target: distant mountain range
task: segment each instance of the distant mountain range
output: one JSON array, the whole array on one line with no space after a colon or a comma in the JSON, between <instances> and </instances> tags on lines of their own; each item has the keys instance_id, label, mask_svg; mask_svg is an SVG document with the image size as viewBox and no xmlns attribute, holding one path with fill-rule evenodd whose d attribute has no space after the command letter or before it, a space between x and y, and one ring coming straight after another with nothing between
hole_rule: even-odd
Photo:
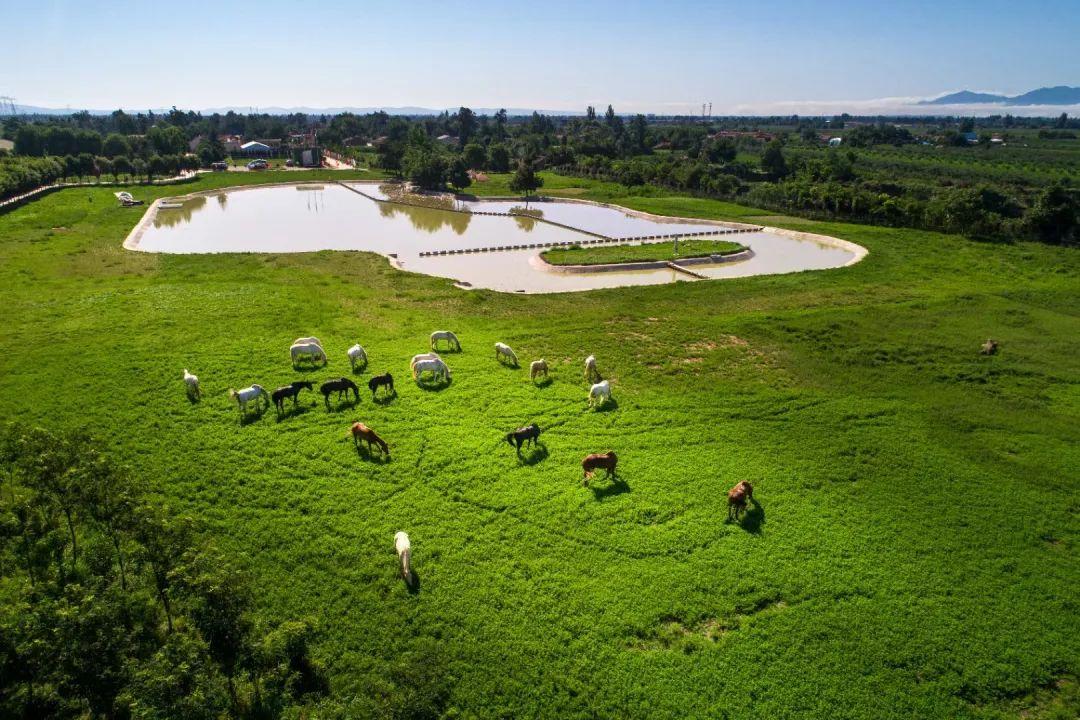
<instances>
[{"instance_id":1,"label":"distant mountain range","mask_svg":"<svg viewBox=\"0 0 1080 720\"><path fill-rule=\"evenodd\" d=\"M1080 104L1080 87L1061 86L1038 88L1020 95L1010 96L988 93L973 92L966 90L945 95L934 99L921 101L919 105L956 105L979 104L999 104L1011 106L1064 105L1075 105Z\"/></svg>"}]
</instances>

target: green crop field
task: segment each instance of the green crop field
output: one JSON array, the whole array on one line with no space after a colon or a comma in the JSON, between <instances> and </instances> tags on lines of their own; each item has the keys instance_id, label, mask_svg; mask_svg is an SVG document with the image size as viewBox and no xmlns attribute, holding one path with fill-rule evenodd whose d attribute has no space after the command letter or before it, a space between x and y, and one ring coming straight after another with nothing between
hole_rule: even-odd
<instances>
[{"instance_id":1,"label":"green crop field","mask_svg":"<svg viewBox=\"0 0 1080 720\"><path fill-rule=\"evenodd\" d=\"M770 217L770 224L841 237L870 249L857 266L829 271L541 296L458 290L447 280L398 272L383 257L362 253L171 256L126 252L120 245L142 211L117 207L110 187L59 191L0 217L0 416L57 429L86 428L250 571L263 619L311 618L318 627L312 653L329 671L332 695L355 717L370 717L379 697L401 717L684 718L1072 718L1080 709L1080 257L1076 249L1024 243L981 243L937 233ZM358 341L370 356L357 405L326 409L305 391L297 412L242 422L227 389L349 375L345 350ZM656 213L756 222L765 212L698 198L628 195L619 186L547 175L544 193L593 197ZM411 383L408 362L436 328L456 331L464 351L446 354L453 382L438 391ZM213 174L182 186L184 192L245 182L362 177L353 173ZM317 335L330 353L328 368L296 372L289 366L288 345L300 335ZM581 361L591 353L612 385L615 403L590 411ZM620 457L618 479L582 484L580 459L612 448ZM391 443L388 463L356 451L346 434L360 419ZM727 523L726 491L742 478L754 482L756 504L740 523ZM397 574L393 534L410 533L419 588L410 593ZM517 457L501 436L534 420L544 431L538 448ZM398 397L375 404L363 385L384 370L397 379ZM526 369L501 367L492 356L496 340L513 347ZM186 366L202 380L203 402L187 401L180 373ZM552 368L550 383L530 383L526 363L542 356ZM131 192L146 199L179 193L177 187L136 187ZM17 614L6 582L0 582L0 615ZM469 189L497 195L504 176ZM1001 342L998 356L979 355L988 336ZM408 657L422 673L391 673Z\"/></svg>"},{"instance_id":2,"label":"green crop field","mask_svg":"<svg viewBox=\"0 0 1080 720\"><path fill-rule=\"evenodd\" d=\"M546 250L540 254L547 262L557 265L595 265L599 264L658 261L673 261L682 258L706 257L712 255L728 255L743 251L746 247L736 242L698 239L683 239L678 242L677 253L675 245L672 241L656 242L634 245L592 246L575 246Z\"/></svg>"}]
</instances>

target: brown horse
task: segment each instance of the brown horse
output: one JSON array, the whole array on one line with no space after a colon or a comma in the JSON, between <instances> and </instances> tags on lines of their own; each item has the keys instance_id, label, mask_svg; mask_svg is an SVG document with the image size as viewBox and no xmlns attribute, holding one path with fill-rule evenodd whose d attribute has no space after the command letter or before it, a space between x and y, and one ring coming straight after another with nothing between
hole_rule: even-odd
<instances>
[{"instance_id":1,"label":"brown horse","mask_svg":"<svg viewBox=\"0 0 1080 720\"><path fill-rule=\"evenodd\" d=\"M617 463L617 455L612 451L606 452L608 453L587 455L582 461L582 466L584 473L583 482L587 483L597 469L606 469L606 478L615 475Z\"/></svg>"},{"instance_id":2,"label":"brown horse","mask_svg":"<svg viewBox=\"0 0 1080 720\"><path fill-rule=\"evenodd\" d=\"M733 487L728 493L728 519L730 520L734 513L734 519L738 521L740 513L746 510L748 503L752 500L753 494L753 487L749 481L743 480Z\"/></svg>"},{"instance_id":3,"label":"brown horse","mask_svg":"<svg viewBox=\"0 0 1080 720\"><path fill-rule=\"evenodd\" d=\"M388 444L382 439L371 429L361 422L356 422L351 427L351 433L354 441L354 445L358 446L361 441L366 442L370 453L372 445L377 445L388 460L390 456L389 451Z\"/></svg>"}]
</instances>

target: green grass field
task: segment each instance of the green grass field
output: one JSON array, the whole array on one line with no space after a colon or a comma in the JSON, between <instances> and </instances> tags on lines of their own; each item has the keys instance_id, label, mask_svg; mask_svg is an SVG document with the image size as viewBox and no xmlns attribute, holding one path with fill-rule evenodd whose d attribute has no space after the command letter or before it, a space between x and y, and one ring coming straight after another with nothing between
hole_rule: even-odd
<instances>
[{"instance_id":1,"label":"green grass field","mask_svg":"<svg viewBox=\"0 0 1080 720\"><path fill-rule=\"evenodd\" d=\"M120 243L142 212L116 207L111 187L60 191L0 217L0 413L53 428L86 427L253 573L260 613L267 619L313 618L319 629L314 653L330 670L332 690L364 718L371 697L389 695L404 716L435 697L444 717L602 718L1074 718L1080 709L1080 257L1075 248L984 243L925 232L770 218L771 223L859 242L871 253L849 269L533 297L452 288L451 282L395 270L370 253L161 256L124 251ZM360 342L371 358L358 406L328 411L303 394L303 407L280 421L272 413L242 424L226 390L349 374L345 349ZM764 212L696 198L620 196L616 187L548 176L544 193L601 198L651 212L741 220ZM440 391L420 389L408 377L408 360L437 328L456 331L464 347L446 355L453 383ZM319 335L330 355L329 367L307 373L290 369L287 347L294 337ZM187 192L236 183L349 176L338 172L209 175L181 187ZM346 430L362 419L391 443L392 460L384 464L355 451ZM594 353L616 401L603 411L589 411L582 360ZM396 574L393 533L404 528L411 535L420 591L410 594ZM620 456L618 483L599 478L584 488L579 462L588 453L614 449ZM551 383L532 385L527 369L507 369L493 359L493 342L514 348L524 364L543 356L552 368ZM740 524L726 523L726 491L741 478L754 481L758 503ZM500 437L523 423L543 427L542 446L519 459ZM394 372L399 395L376 405L363 388L371 373ZM186 401L180 371L186 367L202 378L203 402ZM425 671L404 679L390 672L407 657ZM1002 343L998 356L981 357L978 345L991 335ZM178 193L177 188L135 187L145 199ZM499 179L469 190L497 195Z\"/></svg>"},{"instance_id":2,"label":"green grass field","mask_svg":"<svg viewBox=\"0 0 1080 720\"><path fill-rule=\"evenodd\" d=\"M555 265L591 265L617 263L660 261L672 261L684 258L693 258L714 255L728 255L743 251L746 247L736 242L696 239L679 240L677 253L673 241L655 242L635 245L591 246L575 246L546 250L540 254L548 262Z\"/></svg>"}]
</instances>

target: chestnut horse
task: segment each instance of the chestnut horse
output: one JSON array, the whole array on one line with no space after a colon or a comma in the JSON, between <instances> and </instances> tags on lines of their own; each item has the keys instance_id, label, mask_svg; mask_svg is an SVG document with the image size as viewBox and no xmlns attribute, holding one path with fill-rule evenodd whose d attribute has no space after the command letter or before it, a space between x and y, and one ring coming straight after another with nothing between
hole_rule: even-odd
<instances>
[{"instance_id":1,"label":"chestnut horse","mask_svg":"<svg viewBox=\"0 0 1080 720\"><path fill-rule=\"evenodd\" d=\"M734 513L734 519L738 521L740 513L745 511L753 496L753 489L752 485L749 481L743 480L734 486L728 493L728 519L730 520Z\"/></svg>"},{"instance_id":2,"label":"chestnut horse","mask_svg":"<svg viewBox=\"0 0 1080 720\"><path fill-rule=\"evenodd\" d=\"M366 442L370 453L373 445L378 446L383 454L389 459L390 456L389 451L388 444L382 439L371 429L361 422L356 422L351 427L351 433L354 441L354 445L358 445L362 441Z\"/></svg>"},{"instance_id":3,"label":"chestnut horse","mask_svg":"<svg viewBox=\"0 0 1080 720\"><path fill-rule=\"evenodd\" d=\"M583 481L586 483L597 469L605 469L607 478L616 474L617 457L613 450L606 453L596 453L587 455L581 462L584 473L584 477Z\"/></svg>"}]
</instances>

